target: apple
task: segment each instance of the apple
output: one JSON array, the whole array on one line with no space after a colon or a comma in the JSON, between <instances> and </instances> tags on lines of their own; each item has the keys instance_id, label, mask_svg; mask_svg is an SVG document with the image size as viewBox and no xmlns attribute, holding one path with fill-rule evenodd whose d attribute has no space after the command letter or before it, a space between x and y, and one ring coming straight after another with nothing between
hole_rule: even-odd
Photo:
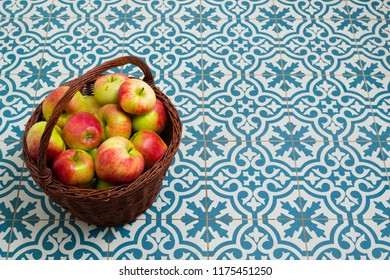
<instances>
[{"instance_id":1,"label":"apple","mask_svg":"<svg viewBox=\"0 0 390 280\"><path fill-rule=\"evenodd\" d=\"M63 128L70 117L74 114L78 112L87 111L87 106L84 98L82 94L78 91L69 102L64 111L60 116L56 124L61 128ZM54 109L60 100L63 98L69 87L67 86L61 86L50 92L45 98L42 105L42 112L44 117L47 122L53 113Z\"/></svg>"},{"instance_id":2,"label":"apple","mask_svg":"<svg viewBox=\"0 0 390 280\"><path fill-rule=\"evenodd\" d=\"M110 183L117 184L127 183L135 179L142 174L144 167L144 159L141 153L135 149L130 140L120 136L115 136L110 138L109 138L100 145L97 151L95 161L95 170L98 177L102 180Z\"/></svg>"},{"instance_id":3,"label":"apple","mask_svg":"<svg viewBox=\"0 0 390 280\"><path fill-rule=\"evenodd\" d=\"M132 124L130 116L121 109L119 105L115 104L106 104L97 111L95 115L101 123L103 130L103 134L102 139L103 141L111 137L116 136L120 136L129 139L132 131Z\"/></svg>"},{"instance_id":4,"label":"apple","mask_svg":"<svg viewBox=\"0 0 390 280\"><path fill-rule=\"evenodd\" d=\"M158 134L152 131L146 130L142 130L135 133L130 139L136 149L143 155L145 163L145 170L149 169L161 158L167 149L167 145L165 143Z\"/></svg>"},{"instance_id":5,"label":"apple","mask_svg":"<svg viewBox=\"0 0 390 280\"><path fill-rule=\"evenodd\" d=\"M114 184L104 181L99 178L98 180L97 178L97 182L96 189L99 190L100 190L108 188L112 186L114 186Z\"/></svg>"},{"instance_id":6,"label":"apple","mask_svg":"<svg viewBox=\"0 0 390 280\"><path fill-rule=\"evenodd\" d=\"M87 151L91 150L99 146L101 142L102 138L102 126L99 120L93 115L89 113L85 112L80 112L75 114L70 118L66 124L63 129L63 138L68 147L75 149L81 149Z\"/></svg>"},{"instance_id":7,"label":"apple","mask_svg":"<svg viewBox=\"0 0 390 280\"><path fill-rule=\"evenodd\" d=\"M95 114L98 109L102 106L96 99L94 95L88 95L84 96L84 97L87 108L87 112L92 113L90 114Z\"/></svg>"},{"instance_id":8,"label":"apple","mask_svg":"<svg viewBox=\"0 0 390 280\"><path fill-rule=\"evenodd\" d=\"M114 104L118 103L118 91L123 82L124 82L130 79L125 74L117 73L108 74L101 76L97 78L94 84L94 95L96 99L101 105L110 104Z\"/></svg>"},{"instance_id":9,"label":"apple","mask_svg":"<svg viewBox=\"0 0 390 280\"><path fill-rule=\"evenodd\" d=\"M148 112L142 115L133 115L132 120L133 131L136 132L143 130L150 130L160 134L166 126L167 118L166 110L163 103L158 99L156 99L155 106Z\"/></svg>"},{"instance_id":10,"label":"apple","mask_svg":"<svg viewBox=\"0 0 390 280\"><path fill-rule=\"evenodd\" d=\"M93 149L88 151L88 152L95 161L97 150L98 148L97 147Z\"/></svg>"},{"instance_id":11,"label":"apple","mask_svg":"<svg viewBox=\"0 0 390 280\"><path fill-rule=\"evenodd\" d=\"M92 180L94 179L95 172L94 169L94 163L92 157L86 152L82 150L76 149L68 149L60 154L55 158L53 162L52 169L58 180L64 184L69 185L77 186L85 188L89 188Z\"/></svg>"},{"instance_id":12,"label":"apple","mask_svg":"<svg viewBox=\"0 0 390 280\"><path fill-rule=\"evenodd\" d=\"M145 82L141 80L137 79L129 79L122 84L119 89L118 94L118 103L124 111L130 114L137 115L145 114L153 108L156 102L156 96L154 90Z\"/></svg>"},{"instance_id":13,"label":"apple","mask_svg":"<svg viewBox=\"0 0 390 280\"><path fill-rule=\"evenodd\" d=\"M38 159L38 152L40 145L41 138L47 123L46 121L43 121L35 123L28 132L26 139L27 147L29 153L32 159L35 161ZM61 128L55 125L50 138L47 150L47 154L46 156L47 162L52 162L56 156L63 152L66 148L65 143L62 138L62 132Z\"/></svg>"}]
</instances>

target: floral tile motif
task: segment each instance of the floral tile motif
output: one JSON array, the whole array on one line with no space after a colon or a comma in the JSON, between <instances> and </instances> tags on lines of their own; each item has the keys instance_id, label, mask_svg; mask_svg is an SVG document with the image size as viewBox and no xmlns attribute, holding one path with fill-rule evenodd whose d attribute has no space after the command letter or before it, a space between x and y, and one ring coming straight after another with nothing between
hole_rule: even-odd
<instances>
[{"instance_id":1,"label":"floral tile motif","mask_svg":"<svg viewBox=\"0 0 390 280\"><path fill-rule=\"evenodd\" d=\"M11 224L14 216L15 209L17 202L19 186L21 181L21 177L23 170L23 164L21 152L22 148L22 145L20 141L11 142L5 141L0 141L0 159L1 157L0 166L0 198L1 196L0 205L0 220L9 219L9 220L5 222ZM4 227L3 230L7 230Z\"/></svg>"},{"instance_id":2,"label":"floral tile motif","mask_svg":"<svg viewBox=\"0 0 390 280\"><path fill-rule=\"evenodd\" d=\"M122 20L125 15L126 1L120 0L97 1L89 0L83 1L61 0L53 1L53 5L51 15L52 18L65 17L109 17L109 16L118 18L122 17Z\"/></svg>"},{"instance_id":3,"label":"floral tile motif","mask_svg":"<svg viewBox=\"0 0 390 280\"><path fill-rule=\"evenodd\" d=\"M279 127L286 126L287 128L285 138L275 140L292 140L289 136L290 127L285 93L283 89L283 77L277 76L229 76L225 75L217 76L212 75L210 76L205 76L203 85L204 95L205 123L206 140L269 140L274 139L274 133L278 131Z\"/></svg>"},{"instance_id":4,"label":"floral tile motif","mask_svg":"<svg viewBox=\"0 0 390 280\"><path fill-rule=\"evenodd\" d=\"M207 182L208 218L225 219L259 219L263 218L270 219L283 218L291 219L302 218L301 214L298 189L294 164L294 151L291 147L291 142L260 142L224 143L206 142L209 152L207 160Z\"/></svg>"},{"instance_id":5,"label":"floral tile motif","mask_svg":"<svg viewBox=\"0 0 390 280\"><path fill-rule=\"evenodd\" d=\"M162 19L157 21L151 18L141 19L131 19L126 19L126 30L124 38L124 53L141 57L145 60L155 74L163 75L174 74L182 74L186 75L201 74L201 69L197 69L192 63L201 60L200 49L200 20L192 18L176 19Z\"/></svg>"},{"instance_id":6,"label":"floral tile motif","mask_svg":"<svg viewBox=\"0 0 390 280\"><path fill-rule=\"evenodd\" d=\"M332 18L341 19L348 19L348 7L345 0L340 0L320 1L310 0L274 0L275 9L275 13L277 18L284 18L307 19L311 19L315 18L328 19Z\"/></svg>"},{"instance_id":7,"label":"floral tile motif","mask_svg":"<svg viewBox=\"0 0 390 280\"><path fill-rule=\"evenodd\" d=\"M308 241L308 249L309 259L324 260L390 260L389 232L388 228L389 224L389 220L359 220L339 220L331 221L333 226L324 226L317 229L316 231L320 238L314 238ZM305 228L307 232L314 232L310 225L310 223L316 222L320 226L324 225L324 220L311 221L308 223L305 219Z\"/></svg>"},{"instance_id":8,"label":"floral tile motif","mask_svg":"<svg viewBox=\"0 0 390 280\"><path fill-rule=\"evenodd\" d=\"M9 259L24 260L36 260L40 259L63 260L84 260L107 259L108 255L109 232L109 228L103 228L90 225L78 220L15 220L12 237L10 242Z\"/></svg>"},{"instance_id":9,"label":"floral tile motif","mask_svg":"<svg viewBox=\"0 0 390 280\"><path fill-rule=\"evenodd\" d=\"M202 19L208 19L212 18L216 19L233 18L275 18L274 13L273 1L261 0L242 0L244 1L236 0L230 1L210 0L202 1Z\"/></svg>"},{"instance_id":10,"label":"floral tile motif","mask_svg":"<svg viewBox=\"0 0 390 280\"><path fill-rule=\"evenodd\" d=\"M123 39L124 29L115 22L115 18L107 20L106 19L88 18L82 19L69 17L67 18L56 18L50 21L50 27L47 37L45 51L41 68L41 73L44 74L55 72L59 72L65 74L79 75L105 61L122 55L123 51ZM110 27L110 21L114 26Z\"/></svg>"},{"instance_id":11,"label":"floral tile motif","mask_svg":"<svg viewBox=\"0 0 390 280\"><path fill-rule=\"evenodd\" d=\"M177 259L186 260L193 260L206 259L207 241L207 229L205 220L187 220L183 219L179 220L147 220L139 219L125 226L110 228L111 233L110 252L109 259L124 260L173 260Z\"/></svg>"},{"instance_id":12,"label":"floral tile motif","mask_svg":"<svg viewBox=\"0 0 390 280\"><path fill-rule=\"evenodd\" d=\"M387 0L373 0L369 1L361 0L348 0L348 5L352 19L384 19L382 18L390 19L390 2Z\"/></svg>"},{"instance_id":13,"label":"floral tile motif","mask_svg":"<svg viewBox=\"0 0 390 280\"><path fill-rule=\"evenodd\" d=\"M31 114L33 106L37 80L38 76L34 75L21 76L11 75L0 76L0 107L2 108L0 111L0 140L15 141L21 140L23 135L25 125Z\"/></svg>"},{"instance_id":14,"label":"floral tile motif","mask_svg":"<svg viewBox=\"0 0 390 280\"><path fill-rule=\"evenodd\" d=\"M383 203L388 199L389 189L389 183L384 163L378 142L330 142L325 143L313 150L314 158L301 164L297 164L297 173L301 196L302 200L318 201L317 205L328 219L335 218L339 219L352 218L359 218L372 219L380 209L377 209L378 204ZM313 209L303 210L303 214L305 218L312 218Z\"/></svg>"},{"instance_id":15,"label":"floral tile motif","mask_svg":"<svg viewBox=\"0 0 390 280\"><path fill-rule=\"evenodd\" d=\"M375 124L374 117L369 97L364 87L364 83L363 76L361 82L356 81L350 83L345 78L338 76L305 76L301 78L304 82L295 84L291 86L291 95L288 100L288 104L291 122L294 128L292 134L294 140L302 140L306 141L321 140L347 140L354 141L360 139L377 141L378 137L375 130Z\"/></svg>"},{"instance_id":16,"label":"floral tile motif","mask_svg":"<svg viewBox=\"0 0 390 280\"><path fill-rule=\"evenodd\" d=\"M353 20L354 26L356 26L355 30L356 42L359 50L363 71L366 76L377 76L390 75L390 55L388 49L390 41L390 21L386 20Z\"/></svg>"},{"instance_id":17,"label":"floral tile motif","mask_svg":"<svg viewBox=\"0 0 390 280\"><path fill-rule=\"evenodd\" d=\"M43 53L45 42L46 30L46 26L37 26L34 19L28 18L18 19L20 18L6 18L0 22L0 74L20 74L24 75L31 74L38 74L38 70L31 72L29 66L35 62L39 64Z\"/></svg>"},{"instance_id":18,"label":"floral tile motif","mask_svg":"<svg viewBox=\"0 0 390 280\"><path fill-rule=\"evenodd\" d=\"M206 196L205 187L205 179L204 156L201 152L202 147L196 142L181 142L179 150L174 159L163 182L160 192L154 203L140 218L151 219L181 219L182 217L195 214L194 218L205 219L206 210L203 211L204 214L194 213L194 205L199 203L199 206Z\"/></svg>"},{"instance_id":19,"label":"floral tile motif","mask_svg":"<svg viewBox=\"0 0 390 280\"><path fill-rule=\"evenodd\" d=\"M303 231L303 225L302 220L285 220L282 222L278 220L236 220L232 222L232 226L226 227L221 219L221 224L225 226L221 228L218 232L223 233L222 237L211 240L209 244L210 252L210 259L227 260L284 260L295 260L306 259L306 254L305 243L300 237Z\"/></svg>"},{"instance_id":20,"label":"floral tile motif","mask_svg":"<svg viewBox=\"0 0 390 280\"><path fill-rule=\"evenodd\" d=\"M223 67L222 73L227 74L243 75L252 74L278 74L276 64L280 63L280 53L278 47L278 39L277 30L273 24L269 24L269 20L263 19L254 20L238 19L222 19L217 23L213 29L208 29L202 32L202 40L204 53L211 57L205 62L212 62L204 64L204 71L207 72L206 68L212 65ZM215 71L209 74L217 74Z\"/></svg>"},{"instance_id":21,"label":"floral tile motif","mask_svg":"<svg viewBox=\"0 0 390 280\"><path fill-rule=\"evenodd\" d=\"M31 17L29 18L36 17L44 17L49 18L52 5L52 1L42 0L27 1L9 0L5 0L0 2L0 16L9 17L18 18L25 17L23 18Z\"/></svg>"},{"instance_id":22,"label":"floral tile motif","mask_svg":"<svg viewBox=\"0 0 390 280\"><path fill-rule=\"evenodd\" d=\"M359 58L353 35L353 27L350 20L303 20L283 21L289 24L289 31L281 33L280 40L280 44L285 74L324 75L345 74L341 72L350 64L356 62Z\"/></svg>"}]
</instances>

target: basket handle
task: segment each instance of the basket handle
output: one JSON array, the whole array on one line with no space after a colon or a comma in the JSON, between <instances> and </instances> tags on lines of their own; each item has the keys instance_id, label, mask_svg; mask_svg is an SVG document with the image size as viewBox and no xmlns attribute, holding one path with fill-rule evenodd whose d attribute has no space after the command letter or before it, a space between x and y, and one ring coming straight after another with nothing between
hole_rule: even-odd
<instances>
[{"instance_id":1,"label":"basket handle","mask_svg":"<svg viewBox=\"0 0 390 280\"><path fill-rule=\"evenodd\" d=\"M60 116L77 91L80 91L83 87L87 83L95 80L103 73L109 69L128 64L132 64L139 67L142 71L144 75L143 81L152 86L154 85L154 78L148 65L140 58L132 56L124 56L107 61L93 68L80 77L73 80L68 84L69 88L62 99L58 103L54 109L51 117L47 122L46 126L41 138L38 154L37 165L42 185L47 186L51 184L52 180L52 171L46 166L46 153L52 132Z\"/></svg>"}]
</instances>

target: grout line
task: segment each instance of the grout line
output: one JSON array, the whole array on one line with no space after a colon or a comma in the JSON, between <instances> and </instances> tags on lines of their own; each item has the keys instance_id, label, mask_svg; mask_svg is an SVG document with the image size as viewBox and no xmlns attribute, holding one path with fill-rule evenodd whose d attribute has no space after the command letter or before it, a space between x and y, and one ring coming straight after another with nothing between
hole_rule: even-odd
<instances>
[{"instance_id":1,"label":"grout line","mask_svg":"<svg viewBox=\"0 0 390 280\"><path fill-rule=\"evenodd\" d=\"M285 99L287 108L287 112L289 124L290 134L293 152L294 162L295 175L297 184L299 200L299 204L301 217L300 222L301 220L302 227L305 246L306 255L306 259L309 259L309 254L307 242L306 229L304 221L304 213L303 209L301 191L299 182L297 162L296 161L296 154L293 135L293 130L290 111L290 108L288 100L288 95L286 86L285 71L285 66L283 62L283 56L282 52L280 34L279 25L279 21L276 17L276 10L275 13L275 18L277 33L278 41L278 45L280 58L280 62L283 80L283 87L285 95Z\"/></svg>"},{"instance_id":2,"label":"grout line","mask_svg":"<svg viewBox=\"0 0 390 280\"><path fill-rule=\"evenodd\" d=\"M200 25L199 29L200 33L200 44L201 64L201 69L202 101L202 115L203 145L204 153L203 151L204 161L204 165L205 171L204 169L205 183L205 196L206 200L205 204L206 232L206 257L208 261L210 258L210 251L209 220L209 208L208 191L208 187L207 180L208 182L207 165L207 153L206 130L205 106L205 93L204 82L205 84L204 77L204 72L203 39L203 27L202 25L203 21L202 17L203 11L202 0L199 0L200 8Z\"/></svg>"},{"instance_id":3,"label":"grout line","mask_svg":"<svg viewBox=\"0 0 390 280\"><path fill-rule=\"evenodd\" d=\"M353 37L359 60L359 64L361 68L362 74L364 81L364 85L365 89L368 99L371 110L372 117L378 141L380 152L386 175L389 186L390 184L390 176L388 171L388 167L386 165L385 154L382 146L379 132L378 127L375 116L371 99L370 90L369 92L366 76L365 74L363 62L361 58L360 51L357 41L356 36L357 31L356 31L351 18L350 16L350 22L352 29ZM346 1L346 4L349 17L350 15L350 11L348 3Z\"/></svg>"},{"instance_id":4,"label":"grout line","mask_svg":"<svg viewBox=\"0 0 390 280\"><path fill-rule=\"evenodd\" d=\"M48 33L48 31L50 27L50 23L54 0L52 0L51 3L50 8L50 12L47 24L46 31L46 35L41 58L39 64L39 68L37 78L37 83L35 88L35 92L32 105L32 109L31 113L34 111L35 107L36 97L39 86L39 82L44 56L46 44ZM15 202L13 218L11 228L10 236L8 244L8 246L6 254L6 259L10 258L9 257L9 254L13 233L15 222L16 216L19 200L20 189L21 187L23 175L25 167L25 163L23 163L19 182L16 201Z\"/></svg>"}]
</instances>

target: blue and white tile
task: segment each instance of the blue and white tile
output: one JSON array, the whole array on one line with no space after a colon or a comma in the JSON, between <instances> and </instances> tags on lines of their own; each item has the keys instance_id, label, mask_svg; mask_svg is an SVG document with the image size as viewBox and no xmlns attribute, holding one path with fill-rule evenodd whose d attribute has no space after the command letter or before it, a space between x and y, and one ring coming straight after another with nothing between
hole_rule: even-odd
<instances>
[{"instance_id":1,"label":"blue and white tile","mask_svg":"<svg viewBox=\"0 0 390 280\"><path fill-rule=\"evenodd\" d=\"M371 100L371 104L373 111L376 127L378 135L380 141L385 142L390 142L390 94L388 89L375 95Z\"/></svg>"},{"instance_id":2,"label":"blue and white tile","mask_svg":"<svg viewBox=\"0 0 390 280\"><path fill-rule=\"evenodd\" d=\"M9 142L7 141L0 141L0 158L2 159L0 163L0 195L1 199L0 206L0 219L13 219L18 197L18 192L20 183L23 170L23 162L21 153L22 151L22 145L20 141Z\"/></svg>"},{"instance_id":3,"label":"blue and white tile","mask_svg":"<svg viewBox=\"0 0 390 280\"><path fill-rule=\"evenodd\" d=\"M294 140L349 140L353 141L358 139L365 127L371 127L374 123L374 118L368 95L365 89L352 86L347 86L348 82L345 77L337 76L304 76L305 84L293 84L291 87L292 96L289 96L288 103L291 121L295 128L301 123L306 124L305 129L311 135L308 137L301 136L302 130L296 131L293 136ZM378 140L374 136L372 140ZM363 76L361 78L364 84ZM311 133L310 129L314 129Z\"/></svg>"},{"instance_id":4,"label":"blue and white tile","mask_svg":"<svg viewBox=\"0 0 390 280\"><path fill-rule=\"evenodd\" d=\"M123 51L123 28L113 23L117 28L110 27L104 19L86 18L82 20L79 18L60 18L55 22L50 20L50 30L48 34L43 61L41 68L42 75L56 71L65 74L80 75L92 68L99 65L105 61L122 55ZM62 19L65 24L57 25Z\"/></svg>"},{"instance_id":5,"label":"blue and white tile","mask_svg":"<svg viewBox=\"0 0 390 280\"><path fill-rule=\"evenodd\" d=\"M109 234L107 234L109 228L98 227L90 225L78 220L15 220L13 231L12 239L10 243L9 258L19 260L90 260L107 259L108 254Z\"/></svg>"},{"instance_id":6,"label":"blue and white tile","mask_svg":"<svg viewBox=\"0 0 390 280\"><path fill-rule=\"evenodd\" d=\"M44 17L49 18L50 14L51 7L52 1L42 0L27 1L9 0L4 0L6 1L1 1L0 6L0 16L9 17L21 18L22 17L26 18L27 17Z\"/></svg>"},{"instance_id":7,"label":"blue and white tile","mask_svg":"<svg viewBox=\"0 0 390 280\"><path fill-rule=\"evenodd\" d=\"M289 21L292 25L290 30L284 31L280 35L281 52L284 63L284 74L325 75L341 73L346 66L359 60L357 49L354 41L353 32L350 27L350 20L295 20Z\"/></svg>"},{"instance_id":8,"label":"blue and white tile","mask_svg":"<svg viewBox=\"0 0 390 280\"><path fill-rule=\"evenodd\" d=\"M390 40L390 21L382 20L369 20L365 21L361 20L353 20L355 31L356 40L362 62L363 69L366 76L373 75L379 76L380 75L390 75L390 52L388 47Z\"/></svg>"},{"instance_id":9,"label":"blue and white tile","mask_svg":"<svg viewBox=\"0 0 390 280\"><path fill-rule=\"evenodd\" d=\"M213 30L205 30L202 34L203 52L210 57L207 61L213 61L213 65L223 65L222 73L227 74L238 74L242 75L251 74L266 74L266 68L268 64L280 63L280 55L278 47L278 41L277 32L273 26L266 25L268 20L257 20L255 21L243 19L221 19ZM274 71L269 74L277 74ZM209 74L215 74L214 72Z\"/></svg>"},{"instance_id":10,"label":"blue and white tile","mask_svg":"<svg viewBox=\"0 0 390 280\"><path fill-rule=\"evenodd\" d=\"M206 140L269 140L273 125L280 124L281 119L287 121L288 117L286 98L282 87L278 86L277 80L278 76L216 76L213 75L204 77L204 100L206 129Z\"/></svg>"},{"instance_id":11,"label":"blue and white tile","mask_svg":"<svg viewBox=\"0 0 390 280\"><path fill-rule=\"evenodd\" d=\"M273 219L287 217L292 219L301 217L299 208L293 216L285 212L284 205L288 203L294 204L299 197L295 171L293 151L291 147L291 142L237 142L232 144L228 142L224 145L220 142L207 142L206 145L210 151L207 160L207 196L209 200L208 207L208 217L220 219L226 217L236 219L268 218ZM215 159L219 156L219 160Z\"/></svg>"},{"instance_id":12,"label":"blue and white tile","mask_svg":"<svg viewBox=\"0 0 390 280\"><path fill-rule=\"evenodd\" d=\"M182 142L176 155L163 181L160 192L153 205L139 218L146 219L179 219L193 213L193 205L201 205L206 195L205 188L205 165L203 151L203 142ZM203 220L206 216L195 217Z\"/></svg>"},{"instance_id":13,"label":"blue and white tile","mask_svg":"<svg viewBox=\"0 0 390 280\"><path fill-rule=\"evenodd\" d=\"M43 26L37 25L34 19L26 18L21 19L15 18L6 18L0 22L0 74L38 74L38 69L32 73L29 66L35 63L39 64L43 54L47 26Z\"/></svg>"},{"instance_id":14,"label":"blue and white tile","mask_svg":"<svg viewBox=\"0 0 390 280\"><path fill-rule=\"evenodd\" d=\"M379 147L378 142L328 142L313 150L314 158L307 160L301 164L297 164L297 173L302 199L316 201L330 213L336 216L337 219L354 218L373 218L373 209L378 200L386 201L386 194L388 193L389 185L385 167ZM304 212L305 217L309 215L310 211Z\"/></svg>"},{"instance_id":15,"label":"blue and white tile","mask_svg":"<svg viewBox=\"0 0 390 280\"><path fill-rule=\"evenodd\" d=\"M282 222L275 220L236 220L232 222L233 226L227 228L225 223L220 222L221 226L216 232L219 236L209 242L210 254L210 259L225 260L295 260L306 259L305 241L301 239L303 229L302 220L286 220Z\"/></svg>"},{"instance_id":16,"label":"blue and white tile","mask_svg":"<svg viewBox=\"0 0 390 280\"><path fill-rule=\"evenodd\" d=\"M70 81L78 77L72 75L62 74L58 71L54 71L56 72L45 73L39 76L39 80L37 77L36 83L38 83L36 92L35 97L35 104L34 108L38 106L44 99L49 93L66 82ZM32 85L32 81L30 81L31 85Z\"/></svg>"},{"instance_id":17,"label":"blue and white tile","mask_svg":"<svg viewBox=\"0 0 390 280\"><path fill-rule=\"evenodd\" d=\"M217 18L215 19L234 18L274 18L274 12L273 1L263 0L235 0L231 1L211 0L202 1L202 19Z\"/></svg>"},{"instance_id":18,"label":"blue and white tile","mask_svg":"<svg viewBox=\"0 0 390 280\"><path fill-rule=\"evenodd\" d=\"M51 15L52 18L57 17L116 17L122 17L122 21L124 19L125 15L126 0L108 0L102 1L90 0L82 1L62 0L54 1L53 4Z\"/></svg>"},{"instance_id":19,"label":"blue and white tile","mask_svg":"<svg viewBox=\"0 0 390 280\"><path fill-rule=\"evenodd\" d=\"M387 0L369 0L371 1L363 0L348 0L348 6L352 20L357 18L362 19L381 19L385 18L390 19L390 2Z\"/></svg>"},{"instance_id":20,"label":"blue and white tile","mask_svg":"<svg viewBox=\"0 0 390 280\"><path fill-rule=\"evenodd\" d=\"M155 75L155 84L157 88L168 96L178 112L183 126L182 139L189 140L203 140L203 131L202 127L203 123L203 116L202 109L203 111L202 92L202 76L194 75Z\"/></svg>"},{"instance_id":21,"label":"blue and white tile","mask_svg":"<svg viewBox=\"0 0 390 280\"><path fill-rule=\"evenodd\" d=\"M206 220L164 220L149 220L137 219L137 220L122 227L111 228L110 243L110 254L108 258L118 260L174 260L178 259L183 260L197 260L206 258L207 245L206 232Z\"/></svg>"},{"instance_id":22,"label":"blue and white tile","mask_svg":"<svg viewBox=\"0 0 390 280\"><path fill-rule=\"evenodd\" d=\"M192 61L198 62L201 58L200 32L199 19L162 19L157 21L151 18L144 19L146 20L130 19L126 19L126 31L124 39L124 53L141 57L143 58L155 74L165 75L172 74L200 74L194 69L188 64Z\"/></svg>"},{"instance_id":23,"label":"blue and white tile","mask_svg":"<svg viewBox=\"0 0 390 280\"><path fill-rule=\"evenodd\" d=\"M336 19L344 18L348 19L348 8L346 2L348 1L340 0L319 1L313 0L274 0L275 10L275 14L276 18L284 18L307 19L319 18L323 19L338 18Z\"/></svg>"},{"instance_id":24,"label":"blue and white tile","mask_svg":"<svg viewBox=\"0 0 390 280\"><path fill-rule=\"evenodd\" d=\"M390 244L389 231L383 228L389 221L365 220L360 219L358 220L337 220L332 227L323 227L320 232L322 237L313 239L308 242L308 247L309 259L318 260L390 260ZM304 220L306 230L311 226ZM322 222L317 221L319 225Z\"/></svg>"},{"instance_id":25,"label":"blue and white tile","mask_svg":"<svg viewBox=\"0 0 390 280\"><path fill-rule=\"evenodd\" d=\"M35 87L37 76L33 75L25 76L8 75L6 76L0 76L0 104L2 109L0 112L1 117L0 120L0 140L5 140L10 141L19 140L22 138L25 125L32 112L33 103L35 92ZM26 83L25 80L30 80L32 84Z\"/></svg>"}]
</instances>

